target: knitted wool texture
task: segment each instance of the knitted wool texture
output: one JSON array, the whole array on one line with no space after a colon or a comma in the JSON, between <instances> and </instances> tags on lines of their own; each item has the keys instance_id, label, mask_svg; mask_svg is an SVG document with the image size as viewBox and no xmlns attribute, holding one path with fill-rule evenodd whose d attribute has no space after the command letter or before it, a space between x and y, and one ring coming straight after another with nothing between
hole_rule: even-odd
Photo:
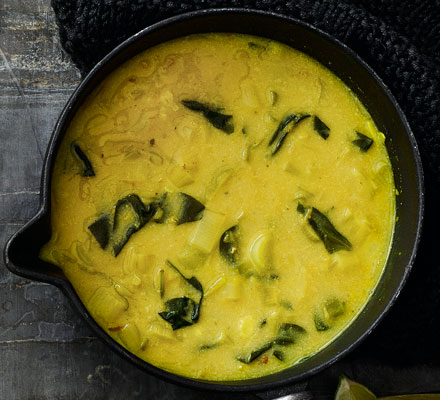
<instances>
[{"instance_id":1,"label":"knitted wool texture","mask_svg":"<svg viewBox=\"0 0 440 400\"><path fill-rule=\"evenodd\" d=\"M426 192L426 214L424 232L416 263L406 286L390 313L358 351L395 361L408 363L433 360L438 360L440 353L437 336L440 326L440 264L438 256L436 226L440 221L437 203L439 199L440 171L440 57L440 0L303 0L289 1L267 0L201 0L197 1L133 0L52 0L58 23L62 45L83 74L87 73L103 56L128 37L150 24L171 16L199 9L229 7L240 7L271 11L294 17L309 23L329 33L353 49L375 70L393 92L409 121L420 147L425 174Z\"/></svg>"}]
</instances>

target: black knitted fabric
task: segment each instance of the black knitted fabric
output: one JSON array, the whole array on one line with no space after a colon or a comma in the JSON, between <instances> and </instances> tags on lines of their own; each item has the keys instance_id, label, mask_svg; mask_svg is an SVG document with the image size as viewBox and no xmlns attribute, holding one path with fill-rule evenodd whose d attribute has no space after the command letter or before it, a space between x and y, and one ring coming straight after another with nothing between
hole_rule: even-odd
<instances>
[{"instance_id":1,"label":"black knitted fabric","mask_svg":"<svg viewBox=\"0 0 440 400\"><path fill-rule=\"evenodd\" d=\"M440 263L437 226L440 222L439 204L440 164L440 54L440 0L302 0L290 1L268 0L201 0L197 1L133 0L52 0L59 27L62 44L83 74L90 70L105 54L126 38L143 28L164 18L198 9L228 7L244 7L281 13L303 20L333 35L357 52L379 75L393 92L408 118L421 150L426 182L426 213L424 233L416 264L408 282L391 312L358 351L398 362L408 363L438 360L440 355L438 336L440 329Z\"/></svg>"}]
</instances>

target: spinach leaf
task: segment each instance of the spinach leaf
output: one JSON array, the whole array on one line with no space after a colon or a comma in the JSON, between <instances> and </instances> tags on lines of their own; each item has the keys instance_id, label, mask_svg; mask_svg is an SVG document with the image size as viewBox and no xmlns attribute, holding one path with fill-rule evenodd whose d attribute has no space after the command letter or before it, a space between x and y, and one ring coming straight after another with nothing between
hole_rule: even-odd
<instances>
[{"instance_id":1,"label":"spinach leaf","mask_svg":"<svg viewBox=\"0 0 440 400\"><path fill-rule=\"evenodd\" d=\"M220 238L219 247L220 254L228 263L232 265L236 265L238 257L238 245L239 247L238 238L238 225L235 225L225 231Z\"/></svg>"},{"instance_id":2,"label":"spinach leaf","mask_svg":"<svg viewBox=\"0 0 440 400\"><path fill-rule=\"evenodd\" d=\"M316 132L325 140L329 137L330 133L330 128L322 121L316 116L314 118L314 122L313 127Z\"/></svg>"},{"instance_id":3,"label":"spinach leaf","mask_svg":"<svg viewBox=\"0 0 440 400\"><path fill-rule=\"evenodd\" d=\"M157 203L151 203L146 206L144 204L136 194L131 194L117 201L114 214L112 238L114 238L113 249L114 256L117 256L133 234L140 230L153 216L157 210ZM122 214L126 211L131 214L129 221L120 221ZM123 223L125 224L120 230L119 225ZM123 232L117 232L121 230Z\"/></svg>"},{"instance_id":4,"label":"spinach leaf","mask_svg":"<svg viewBox=\"0 0 440 400\"><path fill-rule=\"evenodd\" d=\"M299 213L305 215L310 226L311 226L323 243L327 251L331 254L340 250L351 250L352 246L348 239L346 238L339 232L336 229L327 217L317 209L314 207L305 207L300 203L298 203L297 210Z\"/></svg>"},{"instance_id":5,"label":"spinach leaf","mask_svg":"<svg viewBox=\"0 0 440 400\"><path fill-rule=\"evenodd\" d=\"M271 341L260 348L257 349L242 357L238 357L237 360L243 363L248 364L255 360L257 358L268 350L274 345Z\"/></svg>"},{"instance_id":6,"label":"spinach leaf","mask_svg":"<svg viewBox=\"0 0 440 400\"><path fill-rule=\"evenodd\" d=\"M95 173L93 167L91 163L79 145L75 143L72 143L71 147L76 157L81 161L83 168L83 172L82 176L87 177L91 177L95 176Z\"/></svg>"},{"instance_id":7,"label":"spinach leaf","mask_svg":"<svg viewBox=\"0 0 440 400\"><path fill-rule=\"evenodd\" d=\"M99 244L102 249L106 249L110 239L111 229L110 215L103 215L87 227L91 232Z\"/></svg>"},{"instance_id":8,"label":"spinach leaf","mask_svg":"<svg viewBox=\"0 0 440 400\"><path fill-rule=\"evenodd\" d=\"M358 147L363 152L367 152L372 145L374 141L372 139L365 135L357 131L356 132L358 139L353 140L352 143Z\"/></svg>"},{"instance_id":9,"label":"spinach leaf","mask_svg":"<svg viewBox=\"0 0 440 400\"><path fill-rule=\"evenodd\" d=\"M306 330L302 327L298 325L289 323L283 323L280 327L278 331L277 337L274 339L273 343L281 346L285 346L290 345L295 343L299 336L305 334Z\"/></svg>"},{"instance_id":10,"label":"spinach leaf","mask_svg":"<svg viewBox=\"0 0 440 400\"><path fill-rule=\"evenodd\" d=\"M281 148L287 136L296 125L303 120L311 116L310 115L300 114L290 114L285 117L281 122L273 134L269 142L270 151L272 156L276 154Z\"/></svg>"},{"instance_id":11,"label":"spinach leaf","mask_svg":"<svg viewBox=\"0 0 440 400\"><path fill-rule=\"evenodd\" d=\"M165 302L166 311L160 312L159 311L159 315L166 321L172 325L172 329L175 330L179 329L183 327L192 325L194 323L186 319L189 319L188 314L192 314L195 306L195 302L191 299L184 296L185 297L175 298L171 299Z\"/></svg>"},{"instance_id":12,"label":"spinach leaf","mask_svg":"<svg viewBox=\"0 0 440 400\"><path fill-rule=\"evenodd\" d=\"M216 128L228 134L234 133L234 127L232 119L232 115L227 115L221 113L219 108L204 104L194 100L182 100L181 103L187 108L193 111L197 112L201 114Z\"/></svg>"},{"instance_id":13,"label":"spinach leaf","mask_svg":"<svg viewBox=\"0 0 440 400\"><path fill-rule=\"evenodd\" d=\"M200 283L194 276L187 278L181 273L179 269L168 260L166 260L167 265L180 275L184 281L185 281L201 294L198 302L197 302L184 296L183 297L169 300L165 303L167 310L159 313L160 316L172 325L173 330L174 330L191 325L197 322L200 314L200 310L204 294L202 285Z\"/></svg>"}]
</instances>

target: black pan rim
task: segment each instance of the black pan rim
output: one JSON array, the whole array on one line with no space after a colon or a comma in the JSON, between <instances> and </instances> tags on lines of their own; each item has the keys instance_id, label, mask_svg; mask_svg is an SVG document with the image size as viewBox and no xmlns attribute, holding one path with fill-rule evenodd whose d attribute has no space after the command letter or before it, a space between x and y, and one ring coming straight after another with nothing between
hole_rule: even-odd
<instances>
[{"instance_id":1,"label":"black pan rim","mask_svg":"<svg viewBox=\"0 0 440 400\"><path fill-rule=\"evenodd\" d=\"M5 248L4 257L6 265L10 271L23 277L41 281L52 284L60 288L91 327L96 335L119 355L131 362L141 369L159 378L195 389L236 392L255 392L272 389L303 380L331 365L358 346L371 332L387 313L398 297L407 279L414 262L421 235L424 212L424 179L421 158L414 135L406 118L396 100L389 89L369 65L364 61L350 48L329 34L309 24L294 18L271 12L239 8L219 8L194 11L172 17L149 26L135 34L117 46L100 61L95 66L81 82L72 94L62 111L52 133L46 153L41 180L40 208L35 216L10 238ZM138 40L151 33L178 22L195 19L219 14L225 15L232 14L244 16L254 15L283 21L312 31L326 40L339 47L366 70L373 78L387 96L390 102L395 108L404 127L411 145L417 173L416 177L419 207L418 212L417 230L408 263L401 278L399 286L390 300L375 319L373 323L353 342L342 351L317 367L308 370L300 374L272 382L245 384L245 381L232 381L224 384L216 381L204 381L183 377L158 368L138 358L114 341L91 317L71 285L67 280L24 269L13 264L9 259L8 254L12 243L16 237L38 222L49 213L51 161L56 154L56 145L65 131L67 118L78 98L91 79L100 72L103 67L118 54Z\"/></svg>"}]
</instances>

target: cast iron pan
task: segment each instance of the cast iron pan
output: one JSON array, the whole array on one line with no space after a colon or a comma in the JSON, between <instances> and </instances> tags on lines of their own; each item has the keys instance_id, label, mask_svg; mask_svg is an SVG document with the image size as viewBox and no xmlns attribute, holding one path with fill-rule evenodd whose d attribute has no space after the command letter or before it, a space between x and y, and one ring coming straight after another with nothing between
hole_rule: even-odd
<instances>
[{"instance_id":1,"label":"cast iron pan","mask_svg":"<svg viewBox=\"0 0 440 400\"><path fill-rule=\"evenodd\" d=\"M376 74L350 49L327 34L301 21L267 12L239 9L219 9L193 12L165 20L143 30L122 43L96 65L76 89L63 110L53 132L46 155L42 177L40 201L40 209L36 216L15 234L6 245L5 256L6 265L13 273L27 278L54 284L64 292L94 331L109 347L141 369L163 379L195 388L229 391L258 391L282 386L304 379L330 365L354 348L360 341L366 337L383 317L399 294L413 264L419 240L423 215L423 172L416 142L406 119L391 93ZM357 95L369 111L379 128L387 137L386 143L393 167L396 187L399 193L396 206L398 219L396 223L393 244L385 272L370 300L358 317L341 335L328 346L310 359L277 373L259 378L240 381L214 382L185 378L161 370L136 357L114 341L92 319L60 269L38 258L40 247L49 240L51 233L50 197L51 175L58 147L72 118L79 106L103 78L122 63L142 51L160 43L185 35L206 32L231 32L251 34L277 40L308 54L326 66L344 81Z\"/></svg>"}]
</instances>

